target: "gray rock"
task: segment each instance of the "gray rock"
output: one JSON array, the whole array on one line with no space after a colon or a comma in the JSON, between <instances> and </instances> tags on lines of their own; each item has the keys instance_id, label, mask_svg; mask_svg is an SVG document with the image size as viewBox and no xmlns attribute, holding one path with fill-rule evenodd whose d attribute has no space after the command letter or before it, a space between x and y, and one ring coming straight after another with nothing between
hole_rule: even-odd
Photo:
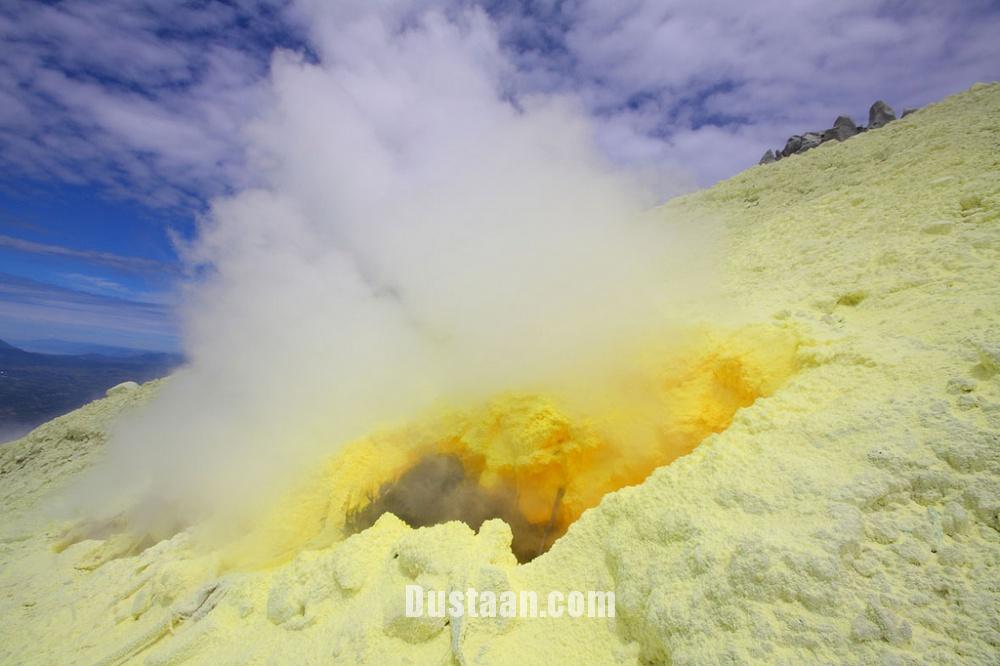
<instances>
[{"instance_id":1,"label":"gray rock","mask_svg":"<svg viewBox=\"0 0 1000 666\"><path fill-rule=\"evenodd\" d=\"M833 127L834 138L838 141L843 141L857 134L859 129L852 119L848 116L840 115L835 121Z\"/></svg>"},{"instance_id":2,"label":"gray rock","mask_svg":"<svg viewBox=\"0 0 1000 666\"><path fill-rule=\"evenodd\" d=\"M841 115L837 117L832 127L821 132L807 132L801 135L792 135L786 142L783 148L767 151L759 161L759 164L769 164L794 154L803 153L828 141L843 141L857 134L879 128L896 119L895 111L883 100L877 100L869 110L869 123L867 127L857 125L849 116ZM913 113L916 109L905 109L903 116Z\"/></svg>"},{"instance_id":3,"label":"gray rock","mask_svg":"<svg viewBox=\"0 0 1000 666\"><path fill-rule=\"evenodd\" d=\"M869 119L868 123L869 129L876 129L882 127L886 124L896 119L896 115L893 109L883 100L877 100L871 107L869 111Z\"/></svg>"},{"instance_id":4,"label":"gray rock","mask_svg":"<svg viewBox=\"0 0 1000 666\"><path fill-rule=\"evenodd\" d=\"M822 135L815 132L808 132L801 136L801 143L799 149L795 152L802 153L820 145L823 141Z\"/></svg>"},{"instance_id":5,"label":"gray rock","mask_svg":"<svg viewBox=\"0 0 1000 666\"><path fill-rule=\"evenodd\" d=\"M798 135L793 135L787 140L785 145L780 154L786 157L799 151L802 144L802 137Z\"/></svg>"},{"instance_id":6,"label":"gray rock","mask_svg":"<svg viewBox=\"0 0 1000 666\"><path fill-rule=\"evenodd\" d=\"M904 118L913 113L917 111L919 109L913 108L906 108L902 113L901 118Z\"/></svg>"}]
</instances>

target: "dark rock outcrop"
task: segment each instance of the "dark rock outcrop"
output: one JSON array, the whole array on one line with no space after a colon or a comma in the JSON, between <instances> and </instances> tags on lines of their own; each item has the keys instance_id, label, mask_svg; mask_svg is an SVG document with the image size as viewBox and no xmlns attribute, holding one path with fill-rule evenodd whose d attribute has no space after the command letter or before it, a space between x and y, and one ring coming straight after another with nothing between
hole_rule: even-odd
<instances>
[{"instance_id":1,"label":"dark rock outcrop","mask_svg":"<svg viewBox=\"0 0 1000 666\"><path fill-rule=\"evenodd\" d=\"M840 142L855 135L859 132L859 128L849 116L840 115L835 121L832 129L834 133L834 138Z\"/></svg>"},{"instance_id":2,"label":"dark rock outcrop","mask_svg":"<svg viewBox=\"0 0 1000 666\"><path fill-rule=\"evenodd\" d=\"M818 146L824 141L821 133L812 132L808 132L802 135L800 147L797 152L804 152Z\"/></svg>"},{"instance_id":3,"label":"dark rock outcrop","mask_svg":"<svg viewBox=\"0 0 1000 666\"><path fill-rule=\"evenodd\" d=\"M904 118L913 113L917 111L919 109L913 108L905 108L900 117Z\"/></svg>"},{"instance_id":4,"label":"dark rock outcrop","mask_svg":"<svg viewBox=\"0 0 1000 666\"><path fill-rule=\"evenodd\" d=\"M779 156L786 157L799 152L802 145L802 137L798 135L792 135L786 142L785 147L779 152Z\"/></svg>"},{"instance_id":5,"label":"dark rock outcrop","mask_svg":"<svg viewBox=\"0 0 1000 666\"><path fill-rule=\"evenodd\" d=\"M869 127L859 126L847 115L839 115L834 122L833 127L819 132L807 132L801 135L791 135L782 149L768 150L760 160L758 164L768 164L796 154L800 154L829 141L844 141L860 133L879 128L896 119L895 111L883 100L878 100L871 107L869 113ZM915 109L908 109L902 114L905 116L915 111Z\"/></svg>"},{"instance_id":6,"label":"dark rock outcrop","mask_svg":"<svg viewBox=\"0 0 1000 666\"><path fill-rule=\"evenodd\" d=\"M896 120L896 116L895 112L887 103L882 100L877 100L871 107L869 111L869 119L868 123L869 129L877 129L892 121Z\"/></svg>"}]
</instances>

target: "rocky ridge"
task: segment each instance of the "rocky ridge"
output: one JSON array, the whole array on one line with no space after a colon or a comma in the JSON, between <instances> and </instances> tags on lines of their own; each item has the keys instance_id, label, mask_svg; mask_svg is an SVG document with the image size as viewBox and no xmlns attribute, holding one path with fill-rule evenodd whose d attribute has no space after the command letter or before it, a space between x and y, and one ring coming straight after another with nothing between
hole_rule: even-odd
<instances>
[{"instance_id":1,"label":"rocky ridge","mask_svg":"<svg viewBox=\"0 0 1000 666\"><path fill-rule=\"evenodd\" d=\"M878 100L870 107L867 127L857 125L848 115L841 115L837 117L831 128L822 131L812 132L807 132L801 135L792 135L781 149L769 149L760 159L759 164L769 164L794 154L801 154L826 142L835 140L839 142L866 131L880 128L897 119L895 112L884 100ZM901 116L905 117L917 109L906 109Z\"/></svg>"}]
</instances>

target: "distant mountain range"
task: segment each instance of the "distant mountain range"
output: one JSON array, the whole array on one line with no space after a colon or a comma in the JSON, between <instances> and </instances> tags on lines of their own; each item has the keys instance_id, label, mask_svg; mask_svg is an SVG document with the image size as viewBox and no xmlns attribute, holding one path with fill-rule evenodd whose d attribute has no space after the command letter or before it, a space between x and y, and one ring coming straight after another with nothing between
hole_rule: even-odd
<instances>
[{"instance_id":1,"label":"distant mountain range","mask_svg":"<svg viewBox=\"0 0 1000 666\"><path fill-rule=\"evenodd\" d=\"M45 339L15 340L8 339L7 343L24 351L42 354L69 355L99 355L109 357L122 358L137 357L155 354L170 356L180 360L180 355L172 354L164 354L147 350L83 342L77 342L53 338L43 338Z\"/></svg>"},{"instance_id":2,"label":"distant mountain range","mask_svg":"<svg viewBox=\"0 0 1000 666\"><path fill-rule=\"evenodd\" d=\"M102 396L107 389L119 383L130 380L141 382L167 375L184 361L176 354L73 343L58 340L38 341L34 348L74 350L78 353L40 353L17 347L0 340L0 442L8 440L54 417L67 412Z\"/></svg>"}]
</instances>

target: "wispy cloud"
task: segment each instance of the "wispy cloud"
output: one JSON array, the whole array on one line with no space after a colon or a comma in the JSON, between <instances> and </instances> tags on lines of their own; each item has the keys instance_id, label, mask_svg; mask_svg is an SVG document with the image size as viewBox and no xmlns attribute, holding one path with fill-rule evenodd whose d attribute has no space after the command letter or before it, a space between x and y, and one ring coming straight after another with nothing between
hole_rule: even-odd
<instances>
[{"instance_id":1,"label":"wispy cloud","mask_svg":"<svg viewBox=\"0 0 1000 666\"><path fill-rule=\"evenodd\" d=\"M81 290L93 293L100 293L117 296L126 296L132 293L127 287L112 280L98 276L75 273L68 273L63 276L72 283L80 286Z\"/></svg>"},{"instance_id":2,"label":"wispy cloud","mask_svg":"<svg viewBox=\"0 0 1000 666\"><path fill-rule=\"evenodd\" d=\"M113 194L163 206L198 206L206 198L246 184L239 127L260 107L255 85L266 73L270 50L289 29L285 23L265 19L280 8L281 2L139 3L121 0L98 3L77 0L49 3L14 0L0 6L0 38L5 56L0 61L0 165L10 173L77 184L97 182Z\"/></svg>"},{"instance_id":3,"label":"wispy cloud","mask_svg":"<svg viewBox=\"0 0 1000 666\"><path fill-rule=\"evenodd\" d=\"M157 272L170 274L177 272L177 267L172 264L152 259L120 255L103 251L80 250L58 245L40 243L0 234L0 248L6 248L27 253L61 257L78 260L126 272L139 273Z\"/></svg>"},{"instance_id":4,"label":"wispy cloud","mask_svg":"<svg viewBox=\"0 0 1000 666\"><path fill-rule=\"evenodd\" d=\"M51 337L152 349L175 350L177 346L176 322L172 310L161 304L136 301L69 289L0 272L0 336L16 339L47 338Z\"/></svg>"},{"instance_id":5,"label":"wispy cloud","mask_svg":"<svg viewBox=\"0 0 1000 666\"><path fill-rule=\"evenodd\" d=\"M595 120L598 143L621 164L690 170L703 185L740 171L792 133L825 127L844 111L862 122L870 102L883 97L899 108L927 104L982 80L1000 79L1000 9L990 0L951 3L850 0L843 1L635 0L617 3L594 0L554 2L482 2L497 26L505 59L503 83L511 97L553 92L576 98ZM350 2L331 9L316 0L242 0L238 2L174 3L66 0L55 4L12 0L0 6L0 34L5 56L0 62L0 168L10 173L69 183L97 183L113 194L160 206L202 207L207 198L261 182L243 132L248 122L267 110L263 86L275 47L289 47L311 58L322 42L320 15L340 24L358 11ZM385 3L384 14L404 32L408 17L428 5L417 0ZM467 0L447 0L436 4L451 15L470 4ZM360 56L335 50L325 58L348 59Z\"/></svg>"},{"instance_id":6,"label":"wispy cloud","mask_svg":"<svg viewBox=\"0 0 1000 666\"><path fill-rule=\"evenodd\" d=\"M637 0L623 3L585 0L550 4L542 22L535 2L499 3L496 17L523 77L520 85L533 90L563 90L577 94L600 121L599 132L606 149L625 163L649 161L689 167L704 185L754 164L764 149L781 143L789 134L830 126L837 114L848 113L865 123L868 105L882 97L898 108L924 105L969 87L975 81L1000 79L1000 7L988 0L949 3L854 0L797 2L721 0Z\"/></svg>"}]
</instances>

